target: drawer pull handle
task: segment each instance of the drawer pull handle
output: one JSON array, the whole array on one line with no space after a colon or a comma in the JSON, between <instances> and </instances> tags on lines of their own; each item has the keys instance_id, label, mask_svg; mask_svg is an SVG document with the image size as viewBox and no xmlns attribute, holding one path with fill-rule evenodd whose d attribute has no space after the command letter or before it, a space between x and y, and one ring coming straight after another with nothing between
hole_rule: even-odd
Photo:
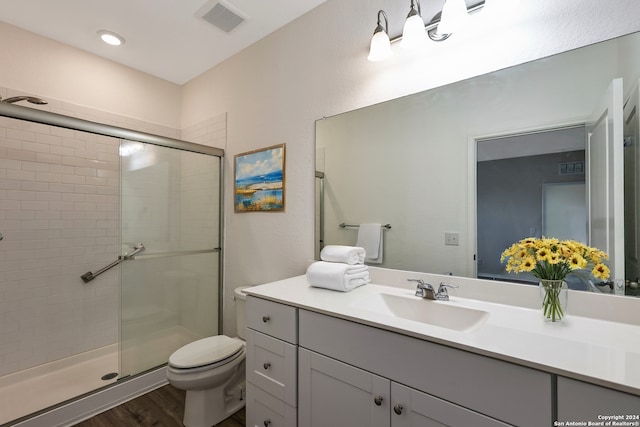
<instances>
[{"instance_id":1,"label":"drawer pull handle","mask_svg":"<svg viewBox=\"0 0 640 427\"><path fill-rule=\"evenodd\" d=\"M265 323L269 322L270 318L270 316L263 316L262 319L263 323Z\"/></svg>"},{"instance_id":2,"label":"drawer pull handle","mask_svg":"<svg viewBox=\"0 0 640 427\"><path fill-rule=\"evenodd\" d=\"M265 419L263 423L265 427L269 427L271 424L271 420L269 419Z\"/></svg>"},{"instance_id":3,"label":"drawer pull handle","mask_svg":"<svg viewBox=\"0 0 640 427\"><path fill-rule=\"evenodd\" d=\"M401 404L396 404L393 409L396 414L401 415L403 410L403 405Z\"/></svg>"},{"instance_id":4,"label":"drawer pull handle","mask_svg":"<svg viewBox=\"0 0 640 427\"><path fill-rule=\"evenodd\" d=\"M267 370L271 367L271 363L270 362L266 362L263 364L263 368L266 370Z\"/></svg>"},{"instance_id":5,"label":"drawer pull handle","mask_svg":"<svg viewBox=\"0 0 640 427\"><path fill-rule=\"evenodd\" d=\"M382 396L378 396L374 398L374 402L377 406L381 406L383 401L383 397Z\"/></svg>"}]
</instances>

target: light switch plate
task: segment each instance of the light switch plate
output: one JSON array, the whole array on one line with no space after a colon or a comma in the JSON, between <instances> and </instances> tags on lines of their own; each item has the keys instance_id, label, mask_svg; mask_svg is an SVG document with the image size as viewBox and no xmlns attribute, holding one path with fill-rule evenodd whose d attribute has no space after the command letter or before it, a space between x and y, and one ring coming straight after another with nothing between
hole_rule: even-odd
<instances>
[{"instance_id":1,"label":"light switch plate","mask_svg":"<svg viewBox=\"0 0 640 427\"><path fill-rule=\"evenodd\" d=\"M445 232L445 245L449 245L458 246L459 244L459 233L449 232Z\"/></svg>"}]
</instances>

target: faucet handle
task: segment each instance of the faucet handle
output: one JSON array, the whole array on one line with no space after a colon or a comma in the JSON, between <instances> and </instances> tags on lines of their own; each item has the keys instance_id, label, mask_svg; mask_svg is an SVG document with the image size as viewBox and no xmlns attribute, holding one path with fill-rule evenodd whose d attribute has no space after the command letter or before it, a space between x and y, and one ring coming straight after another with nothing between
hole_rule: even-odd
<instances>
[{"instance_id":1,"label":"faucet handle","mask_svg":"<svg viewBox=\"0 0 640 427\"><path fill-rule=\"evenodd\" d=\"M425 282L421 279L414 279L410 278L406 280L412 282L417 282L417 288L415 294L415 296L422 297L424 297L424 286Z\"/></svg>"},{"instance_id":2,"label":"faucet handle","mask_svg":"<svg viewBox=\"0 0 640 427\"><path fill-rule=\"evenodd\" d=\"M441 282L438 289L436 296L436 299L446 301L450 300L449 299L447 288L453 288L451 289L459 288L459 286L457 285L448 284L443 282Z\"/></svg>"},{"instance_id":3,"label":"faucet handle","mask_svg":"<svg viewBox=\"0 0 640 427\"><path fill-rule=\"evenodd\" d=\"M441 291L446 292L446 288L450 288L455 289L461 287L458 285L450 284L442 282L441 282L438 290Z\"/></svg>"}]
</instances>

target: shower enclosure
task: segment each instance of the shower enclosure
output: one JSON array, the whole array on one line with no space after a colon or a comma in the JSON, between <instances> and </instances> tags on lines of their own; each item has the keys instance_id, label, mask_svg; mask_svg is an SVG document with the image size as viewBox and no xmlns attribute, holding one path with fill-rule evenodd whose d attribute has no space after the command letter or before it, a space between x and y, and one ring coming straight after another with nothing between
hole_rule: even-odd
<instances>
[{"instance_id":1,"label":"shower enclosure","mask_svg":"<svg viewBox=\"0 0 640 427\"><path fill-rule=\"evenodd\" d=\"M220 333L221 223L221 159L223 150L75 119L15 105L0 105L0 154L0 426L87 393L131 379L166 363L170 354L180 346L199 338Z\"/></svg>"}]
</instances>

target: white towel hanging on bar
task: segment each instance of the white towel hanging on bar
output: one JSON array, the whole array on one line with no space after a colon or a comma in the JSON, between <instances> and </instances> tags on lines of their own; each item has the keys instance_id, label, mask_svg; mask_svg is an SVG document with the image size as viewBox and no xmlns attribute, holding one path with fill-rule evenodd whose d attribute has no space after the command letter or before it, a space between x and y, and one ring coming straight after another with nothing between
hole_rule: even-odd
<instances>
[{"instance_id":1,"label":"white towel hanging on bar","mask_svg":"<svg viewBox=\"0 0 640 427\"><path fill-rule=\"evenodd\" d=\"M383 232L382 225L378 223L371 223L369 224L360 224L358 231L358 237L356 246L364 248L366 253L365 262L379 264L383 262Z\"/></svg>"}]
</instances>

